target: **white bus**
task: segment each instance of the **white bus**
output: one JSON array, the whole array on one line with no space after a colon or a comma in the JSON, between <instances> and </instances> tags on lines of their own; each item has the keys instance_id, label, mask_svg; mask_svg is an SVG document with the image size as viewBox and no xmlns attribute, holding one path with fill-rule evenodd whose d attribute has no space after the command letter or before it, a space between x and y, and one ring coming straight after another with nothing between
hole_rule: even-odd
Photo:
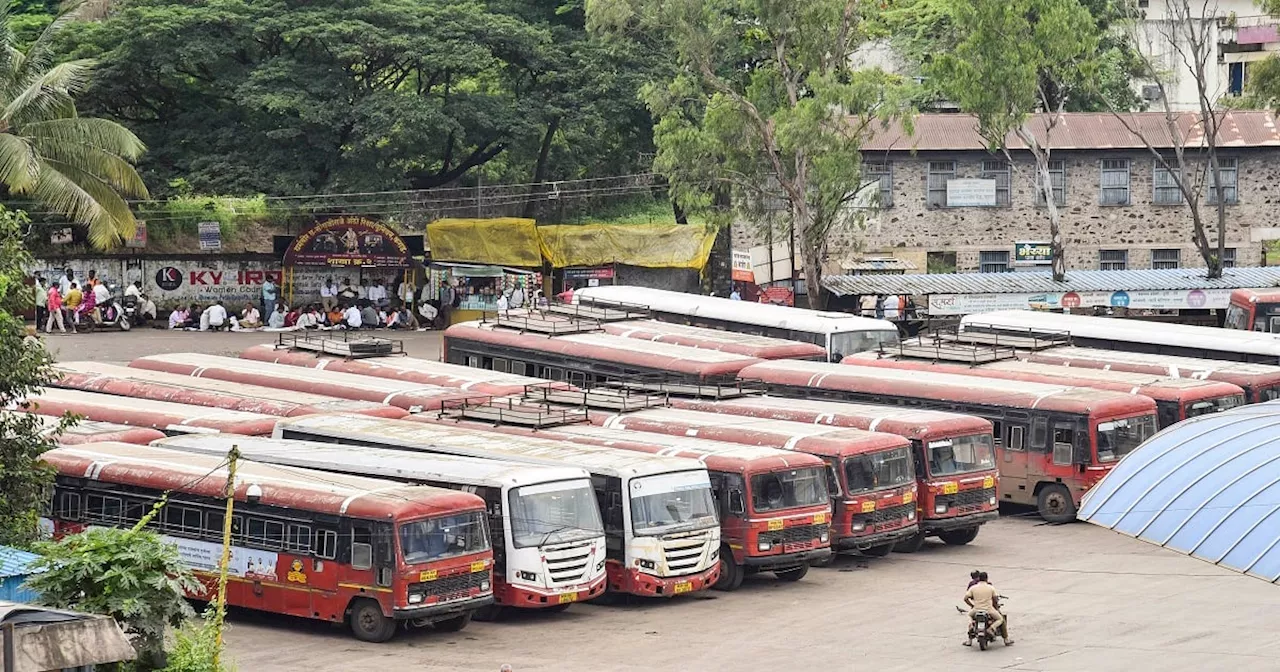
<instances>
[{"instance_id":1,"label":"white bus","mask_svg":"<svg viewBox=\"0 0 1280 672\"><path fill-rule=\"evenodd\" d=\"M608 590L644 596L668 597L704 589L715 583L719 574L720 526L707 468L696 460L481 431L474 429L350 415L328 415L284 419L277 423L274 438L338 443L544 465L578 467L589 472L605 528Z\"/></svg>"},{"instance_id":2,"label":"white bus","mask_svg":"<svg viewBox=\"0 0 1280 672\"><path fill-rule=\"evenodd\" d=\"M494 606L482 609L478 616L495 616L497 608L566 609L571 603L598 597L605 589L605 547L604 530L588 471L574 467L552 467L512 462L303 441L209 435L180 437L156 441L151 445L188 452L224 457L234 445L246 459L257 462L393 480L465 491L485 500L494 552Z\"/></svg>"},{"instance_id":3,"label":"white bus","mask_svg":"<svg viewBox=\"0 0 1280 672\"><path fill-rule=\"evenodd\" d=\"M817 344L825 349L828 361L838 361L847 355L894 345L899 341L898 331L891 322L838 312L819 311L768 304L754 303L671 291L629 286L600 286L575 290L574 301L590 304L628 304L647 307L656 320Z\"/></svg>"},{"instance_id":4,"label":"white bus","mask_svg":"<svg viewBox=\"0 0 1280 672\"><path fill-rule=\"evenodd\" d=\"M990 331L1002 334L1015 334L1033 332L1066 332L1077 346L1208 359L1251 362L1275 365L1280 363L1280 335L1207 327L1165 323L1155 323L1139 320L1011 310L969 315L962 318L961 330L977 332Z\"/></svg>"}]
</instances>

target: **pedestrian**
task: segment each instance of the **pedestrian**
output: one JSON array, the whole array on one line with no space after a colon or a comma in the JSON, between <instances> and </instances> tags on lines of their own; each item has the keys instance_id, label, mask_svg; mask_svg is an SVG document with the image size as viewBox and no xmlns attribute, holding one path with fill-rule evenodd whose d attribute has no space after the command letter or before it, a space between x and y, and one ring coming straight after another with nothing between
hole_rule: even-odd
<instances>
[{"instance_id":1,"label":"pedestrian","mask_svg":"<svg viewBox=\"0 0 1280 672\"><path fill-rule=\"evenodd\" d=\"M35 308L35 321L36 329L39 330L39 326L46 321L48 311L47 306L48 299L47 295L48 289L41 274L37 272L33 277L33 288Z\"/></svg>"},{"instance_id":2,"label":"pedestrian","mask_svg":"<svg viewBox=\"0 0 1280 672\"><path fill-rule=\"evenodd\" d=\"M87 279L83 282L83 287L86 291L95 288L100 282L96 275L96 270L92 269L88 271Z\"/></svg>"},{"instance_id":3,"label":"pedestrian","mask_svg":"<svg viewBox=\"0 0 1280 672\"><path fill-rule=\"evenodd\" d=\"M64 274L59 281L59 291L64 300L69 294L71 289L71 285L74 281L74 271L70 267L64 268Z\"/></svg>"},{"instance_id":4,"label":"pedestrian","mask_svg":"<svg viewBox=\"0 0 1280 672\"><path fill-rule=\"evenodd\" d=\"M496 308L499 314L506 314L510 309L510 302L506 294L500 294L496 302Z\"/></svg>"},{"instance_id":5,"label":"pedestrian","mask_svg":"<svg viewBox=\"0 0 1280 672\"><path fill-rule=\"evenodd\" d=\"M741 295L738 286L735 284L733 286L728 299L735 301L741 301Z\"/></svg>"},{"instance_id":6,"label":"pedestrian","mask_svg":"<svg viewBox=\"0 0 1280 672\"><path fill-rule=\"evenodd\" d=\"M875 299L874 310L874 315L876 319L884 319L885 315L885 295L877 295Z\"/></svg>"},{"instance_id":7,"label":"pedestrian","mask_svg":"<svg viewBox=\"0 0 1280 672\"><path fill-rule=\"evenodd\" d=\"M261 292L262 314L267 315L273 313L275 308L278 297L278 288L269 276L263 282Z\"/></svg>"},{"instance_id":8,"label":"pedestrian","mask_svg":"<svg viewBox=\"0 0 1280 672\"><path fill-rule=\"evenodd\" d=\"M367 300L369 297L369 283L367 279L361 277L359 284L356 288L356 296L357 300Z\"/></svg>"},{"instance_id":9,"label":"pedestrian","mask_svg":"<svg viewBox=\"0 0 1280 672\"><path fill-rule=\"evenodd\" d=\"M441 320L445 326L449 325L451 316L454 308L460 305L460 296L451 279L448 283L443 284L440 291L440 304L439 308Z\"/></svg>"},{"instance_id":10,"label":"pedestrian","mask_svg":"<svg viewBox=\"0 0 1280 672\"><path fill-rule=\"evenodd\" d=\"M403 305L412 310L417 292L416 288L409 278L405 278L399 285L397 289L397 297Z\"/></svg>"},{"instance_id":11,"label":"pedestrian","mask_svg":"<svg viewBox=\"0 0 1280 672\"><path fill-rule=\"evenodd\" d=\"M65 324L63 314L63 300L58 285L51 285L48 289L46 294L47 320L45 332L51 334L53 325L56 321L61 333L66 333Z\"/></svg>"},{"instance_id":12,"label":"pedestrian","mask_svg":"<svg viewBox=\"0 0 1280 672\"><path fill-rule=\"evenodd\" d=\"M320 290L321 304L325 311L329 311L336 307L337 303L338 289L334 286L332 277L327 277Z\"/></svg>"}]
</instances>

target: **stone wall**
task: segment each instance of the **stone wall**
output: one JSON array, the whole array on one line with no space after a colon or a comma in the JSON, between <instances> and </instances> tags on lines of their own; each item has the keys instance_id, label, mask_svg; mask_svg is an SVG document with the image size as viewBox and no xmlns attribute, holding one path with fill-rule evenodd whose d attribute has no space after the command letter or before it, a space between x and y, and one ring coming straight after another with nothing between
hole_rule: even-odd
<instances>
[{"instance_id":1,"label":"stone wall","mask_svg":"<svg viewBox=\"0 0 1280 672\"><path fill-rule=\"evenodd\" d=\"M955 252L957 272L978 271L979 251L1007 250L1011 258L1015 241L1048 241L1048 215L1036 204L1030 156L1017 157L1011 183L1011 206L997 207L931 208L925 207L928 161L956 161L956 178L980 178L982 160L993 158L984 152L922 152L915 156L903 152L892 157L893 205L870 218L865 231L843 230L832 234L828 257L835 261L860 248L868 254L890 254L914 260L923 252ZM1128 269L1150 269L1152 249L1181 249L1180 262L1183 267L1205 266L1191 240L1192 222L1186 206L1153 205L1153 159L1141 150L1128 151L1054 152L1053 156L1066 161L1066 205L1061 210L1068 269L1098 269L1100 250L1128 250ZM1256 266L1262 263L1262 242L1250 242L1250 228L1280 227L1280 149L1225 150L1222 155L1239 159L1238 204L1228 206L1227 248L1235 248L1237 266ZM1101 158L1130 158L1130 206L1105 206L1099 205ZM734 248L740 250L763 244L762 227L735 223ZM1216 210L1209 206L1201 206L1212 232L1216 224Z\"/></svg>"}]
</instances>

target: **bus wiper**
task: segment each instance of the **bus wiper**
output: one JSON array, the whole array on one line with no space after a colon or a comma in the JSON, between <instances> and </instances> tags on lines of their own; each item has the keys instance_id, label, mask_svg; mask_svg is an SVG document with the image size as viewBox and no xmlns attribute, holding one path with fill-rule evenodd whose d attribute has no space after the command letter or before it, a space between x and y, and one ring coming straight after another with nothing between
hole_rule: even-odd
<instances>
[{"instance_id":1,"label":"bus wiper","mask_svg":"<svg viewBox=\"0 0 1280 672\"><path fill-rule=\"evenodd\" d=\"M545 546L552 535L559 533L563 531L577 528L573 525L563 525L547 532L538 546Z\"/></svg>"}]
</instances>

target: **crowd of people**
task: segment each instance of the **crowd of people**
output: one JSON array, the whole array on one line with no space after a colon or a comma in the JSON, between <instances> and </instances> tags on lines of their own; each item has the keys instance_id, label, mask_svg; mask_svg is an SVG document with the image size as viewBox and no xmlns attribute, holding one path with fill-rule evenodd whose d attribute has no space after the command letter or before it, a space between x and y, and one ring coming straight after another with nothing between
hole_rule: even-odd
<instances>
[{"instance_id":1,"label":"crowd of people","mask_svg":"<svg viewBox=\"0 0 1280 672\"><path fill-rule=\"evenodd\" d=\"M74 334L82 327L92 327L118 318L121 306L116 303L110 286L97 276L96 270L90 270L84 279L78 280L73 269L67 267L57 281L49 281L38 272L33 275L33 288L36 310L36 328L43 324L46 333L52 333L55 324L61 333L67 333L68 326ZM131 300L136 304L135 319L142 321L156 318L158 308L141 292L141 282L135 282L124 290L125 301Z\"/></svg>"}]
</instances>

